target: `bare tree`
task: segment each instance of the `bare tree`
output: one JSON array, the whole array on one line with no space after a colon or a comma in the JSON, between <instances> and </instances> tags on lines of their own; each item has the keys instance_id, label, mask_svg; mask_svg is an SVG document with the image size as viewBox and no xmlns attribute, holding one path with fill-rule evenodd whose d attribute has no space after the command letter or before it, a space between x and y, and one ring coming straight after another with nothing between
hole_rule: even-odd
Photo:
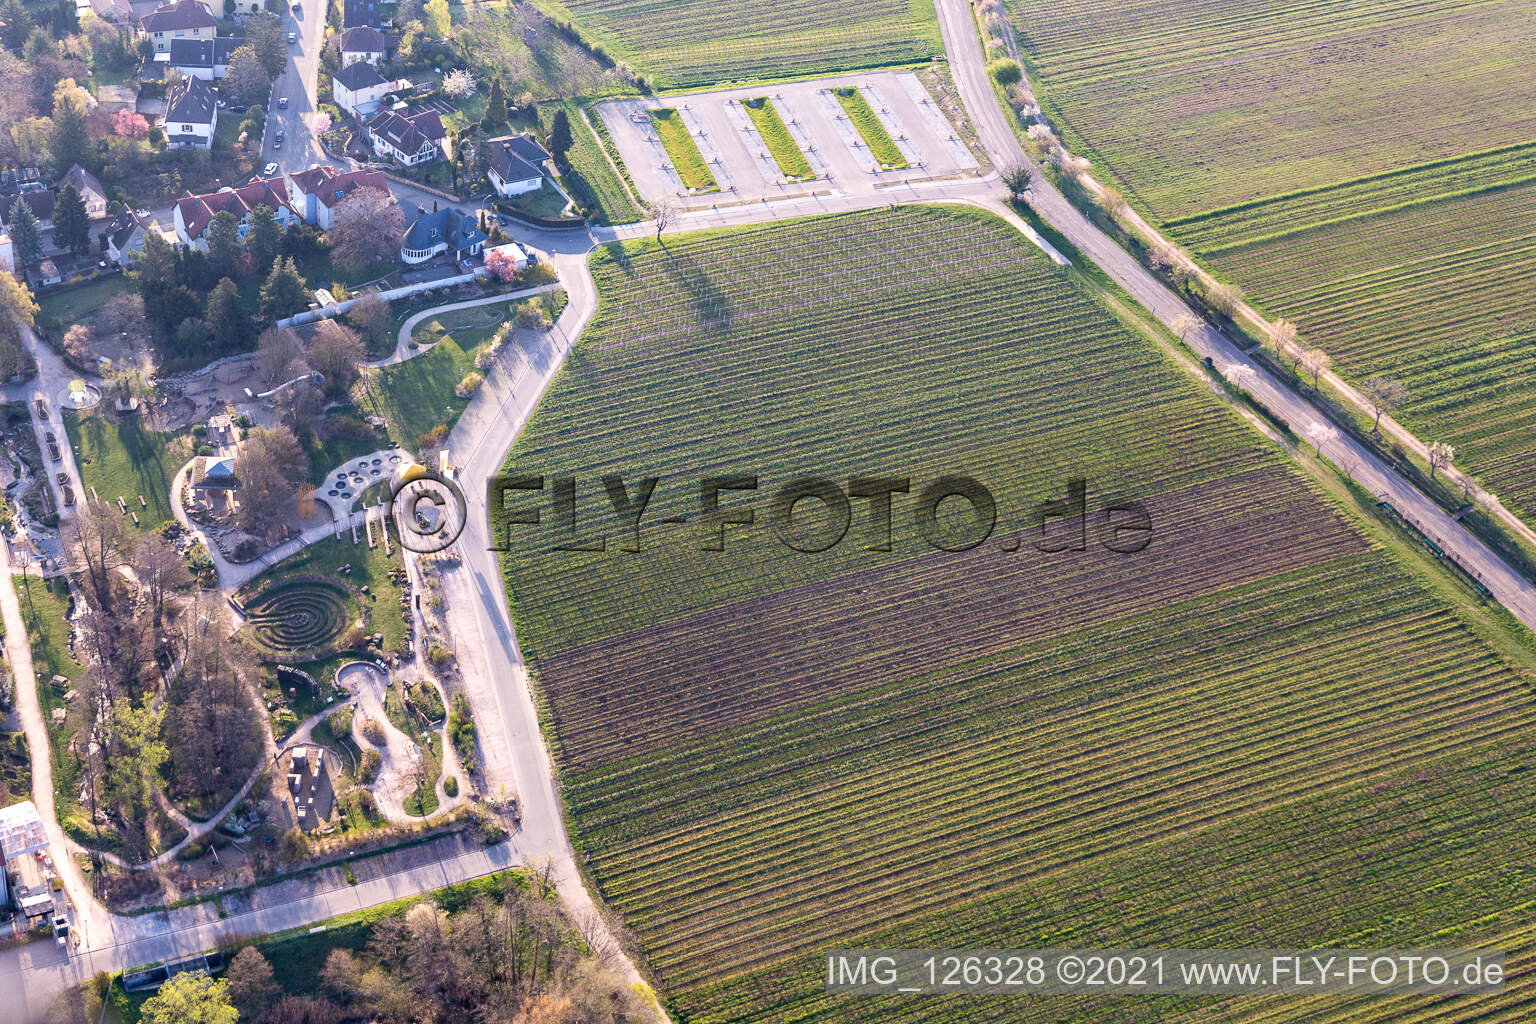
<instances>
[{"instance_id":1,"label":"bare tree","mask_svg":"<svg viewBox=\"0 0 1536 1024\"><path fill-rule=\"evenodd\" d=\"M1374 376L1366 379L1361 390L1374 411L1373 433L1379 433L1379 422L1383 412L1394 411L1406 404L1410 395L1408 386L1393 377Z\"/></svg>"},{"instance_id":2,"label":"bare tree","mask_svg":"<svg viewBox=\"0 0 1536 1024\"><path fill-rule=\"evenodd\" d=\"M1155 269L1171 269L1182 264L1177 247L1166 240L1160 240L1151 249L1149 255L1150 262Z\"/></svg>"},{"instance_id":3,"label":"bare tree","mask_svg":"<svg viewBox=\"0 0 1536 1024\"><path fill-rule=\"evenodd\" d=\"M1226 380L1235 387L1241 390L1248 390L1257 378L1257 373L1251 366L1241 363L1232 363L1223 367L1221 372Z\"/></svg>"},{"instance_id":4,"label":"bare tree","mask_svg":"<svg viewBox=\"0 0 1536 1024\"><path fill-rule=\"evenodd\" d=\"M1338 429L1320 421L1309 425L1306 429L1306 435L1314 444L1318 455L1321 456L1321 450L1324 445L1337 440L1340 435Z\"/></svg>"},{"instance_id":5,"label":"bare tree","mask_svg":"<svg viewBox=\"0 0 1536 1024\"><path fill-rule=\"evenodd\" d=\"M1443 441L1436 441L1429 446L1428 453L1428 461L1432 478L1434 478L1437 470L1449 468L1455 456L1455 447Z\"/></svg>"},{"instance_id":6,"label":"bare tree","mask_svg":"<svg viewBox=\"0 0 1536 1024\"><path fill-rule=\"evenodd\" d=\"M656 227L657 240L660 242L662 234L674 221L678 214L678 207L675 201L669 197L665 197L652 204L651 211Z\"/></svg>"},{"instance_id":7,"label":"bare tree","mask_svg":"<svg viewBox=\"0 0 1536 1024\"><path fill-rule=\"evenodd\" d=\"M359 369L366 358L365 348L358 334L350 328L331 319L320 322L310 341L307 353L307 363L324 376L326 390L334 394L346 392L359 373Z\"/></svg>"},{"instance_id":8,"label":"bare tree","mask_svg":"<svg viewBox=\"0 0 1536 1024\"><path fill-rule=\"evenodd\" d=\"M1267 342L1277 361L1282 362L1286 359L1297 337L1297 329L1294 323L1284 319L1280 319L1272 326L1268 333Z\"/></svg>"},{"instance_id":9,"label":"bare tree","mask_svg":"<svg viewBox=\"0 0 1536 1024\"><path fill-rule=\"evenodd\" d=\"M338 204L333 212L332 226L325 235L332 257L343 269L359 270L381 260L392 259L404 230L404 215L386 190L375 188L360 188Z\"/></svg>"},{"instance_id":10,"label":"bare tree","mask_svg":"<svg viewBox=\"0 0 1536 1024\"><path fill-rule=\"evenodd\" d=\"M109 612L115 605L113 588L117 569L128 546L127 532L120 509L104 500L96 499L82 502L72 530L73 539L86 570L86 578L92 603L99 609Z\"/></svg>"},{"instance_id":11,"label":"bare tree","mask_svg":"<svg viewBox=\"0 0 1536 1024\"><path fill-rule=\"evenodd\" d=\"M1188 313L1183 313L1176 317L1171 326L1173 331L1179 338L1187 343L1191 334L1200 327L1200 320Z\"/></svg>"},{"instance_id":12,"label":"bare tree","mask_svg":"<svg viewBox=\"0 0 1536 1024\"><path fill-rule=\"evenodd\" d=\"M264 387L270 387L307 372L311 369L304 358L305 352L303 343L292 329L274 327L262 332L257 341L255 364L260 380Z\"/></svg>"},{"instance_id":13,"label":"bare tree","mask_svg":"<svg viewBox=\"0 0 1536 1024\"><path fill-rule=\"evenodd\" d=\"M275 428L256 427L248 436L236 455L234 471L240 485L239 523L244 530L272 539L283 534L292 518L292 507L297 485L308 476L307 461L292 431L283 425Z\"/></svg>"},{"instance_id":14,"label":"bare tree","mask_svg":"<svg viewBox=\"0 0 1536 1024\"><path fill-rule=\"evenodd\" d=\"M166 599L171 592L191 583L191 575L181 554L159 534L147 533L140 538L131 558L132 567L150 609L153 625L157 628L161 627Z\"/></svg>"},{"instance_id":15,"label":"bare tree","mask_svg":"<svg viewBox=\"0 0 1536 1024\"><path fill-rule=\"evenodd\" d=\"M1324 350L1315 347L1306 350L1303 359L1307 369L1312 374L1314 390L1318 390L1320 385L1320 376L1331 364L1331 357Z\"/></svg>"},{"instance_id":16,"label":"bare tree","mask_svg":"<svg viewBox=\"0 0 1536 1024\"><path fill-rule=\"evenodd\" d=\"M369 292L356 302L347 315L348 322L366 340L377 347L388 342L392 325L389 301L381 298L377 292Z\"/></svg>"}]
</instances>

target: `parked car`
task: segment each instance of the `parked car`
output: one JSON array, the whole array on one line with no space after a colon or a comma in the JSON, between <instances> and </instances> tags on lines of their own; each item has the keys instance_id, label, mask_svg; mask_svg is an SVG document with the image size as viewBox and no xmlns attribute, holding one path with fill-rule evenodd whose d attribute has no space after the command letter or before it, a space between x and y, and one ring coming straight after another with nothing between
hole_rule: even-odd
<instances>
[{"instance_id":1,"label":"parked car","mask_svg":"<svg viewBox=\"0 0 1536 1024\"><path fill-rule=\"evenodd\" d=\"M297 39L296 33L290 31L287 35L287 40L290 45L296 43Z\"/></svg>"},{"instance_id":2,"label":"parked car","mask_svg":"<svg viewBox=\"0 0 1536 1024\"><path fill-rule=\"evenodd\" d=\"M276 177L280 168L276 162L268 162L264 167L262 171L262 176L266 178Z\"/></svg>"},{"instance_id":3,"label":"parked car","mask_svg":"<svg viewBox=\"0 0 1536 1024\"><path fill-rule=\"evenodd\" d=\"M75 493L70 485L66 484L62 488L63 504L67 507L72 507L75 503Z\"/></svg>"},{"instance_id":4,"label":"parked car","mask_svg":"<svg viewBox=\"0 0 1536 1024\"><path fill-rule=\"evenodd\" d=\"M62 455L60 449L56 443L49 443L48 447L50 459L55 462L62 462Z\"/></svg>"},{"instance_id":5,"label":"parked car","mask_svg":"<svg viewBox=\"0 0 1536 1024\"><path fill-rule=\"evenodd\" d=\"M45 438L46 442L51 443L56 443L56 437L54 433L50 431L45 432Z\"/></svg>"},{"instance_id":6,"label":"parked car","mask_svg":"<svg viewBox=\"0 0 1536 1024\"><path fill-rule=\"evenodd\" d=\"M41 419L47 420L49 417L47 406L44 399L39 398L35 400L35 407Z\"/></svg>"},{"instance_id":7,"label":"parked car","mask_svg":"<svg viewBox=\"0 0 1536 1024\"><path fill-rule=\"evenodd\" d=\"M279 105L279 109L288 109L288 97L285 96L280 98Z\"/></svg>"},{"instance_id":8,"label":"parked car","mask_svg":"<svg viewBox=\"0 0 1536 1024\"><path fill-rule=\"evenodd\" d=\"M273 149L276 150L280 150L285 137L283 132L279 131L274 138Z\"/></svg>"}]
</instances>

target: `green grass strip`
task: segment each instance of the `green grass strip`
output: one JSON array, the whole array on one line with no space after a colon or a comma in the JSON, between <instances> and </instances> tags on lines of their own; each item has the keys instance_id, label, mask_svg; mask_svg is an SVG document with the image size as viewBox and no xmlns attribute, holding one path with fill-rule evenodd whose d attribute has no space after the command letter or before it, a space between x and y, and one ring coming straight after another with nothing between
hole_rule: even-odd
<instances>
[{"instance_id":1,"label":"green grass strip","mask_svg":"<svg viewBox=\"0 0 1536 1024\"><path fill-rule=\"evenodd\" d=\"M743 102L748 114L784 177L790 180L805 180L815 177L812 168L769 98L757 97Z\"/></svg>"},{"instance_id":2,"label":"green grass strip","mask_svg":"<svg viewBox=\"0 0 1536 1024\"><path fill-rule=\"evenodd\" d=\"M909 166L899 148L890 136L862 93L857 88L845 87L832 90L836 99L848 115L872 154L883 169L902 169Z\"/></svg>"},{"instance_id":3,"label":"green grass strip","mask_svg":"<svg viewBox=\"0 0 1536 1024\"><path fill-rule=\"evenodd\" d=\"M657 134L683 183L690 191L699 192L715 191L718 186L695 142L677 110L673 108L658 108L649 112Z\"/></svg>"}]
</instances>

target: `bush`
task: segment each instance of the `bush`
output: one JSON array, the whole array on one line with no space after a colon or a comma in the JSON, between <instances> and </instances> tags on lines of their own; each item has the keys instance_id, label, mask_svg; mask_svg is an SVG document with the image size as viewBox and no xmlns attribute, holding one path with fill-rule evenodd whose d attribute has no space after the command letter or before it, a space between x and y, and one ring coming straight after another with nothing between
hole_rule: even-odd
<instances>
[{"instance_id":1,"label":"bush","mask_svg":"<svg viewBox=\"0 0 1536 1024\"><path fill-rule=\"evenodd\" d=\"M1007 86L1019 83L1022 79L1022 69L1016 61L1008 58L1001 58L988 64L987 69L995 81L1002 85Z\"/></svg>"},{"instance_id":2,"label":"bush","mask_svg":"<svg viewBox=\"0 0 1536 1024\"><path fill-rule=\"evenodd\" d=\"M363 753L359 768L359 782L366 784L371 783L377 776L381 766L381 758L377 750L369 749Z\"/></svg>"},{"instance_id":3,"label":"bush","mask_svg":"<svg viewBox=\"0 0 1536 1024\"><path fill-rule=\"evenodd\" d=\"M382 744L385 739L385 733L382 725L378 720L371 718L363 719L360 729L364 738L375 745Z\"/></svg>"},{"instance_id":4,"label":"bush","mask_svg":"<svg viewBox=\"0 0 1536 1024\"><path fill-rule=\"evenodd\" d=\"M451 798L457 797L458 793L458 785L456 777L452 776L448 776L443 781L443 789L445 794Z\"/></svg>"},{"instance_id":5,"label":"bush","mask_svg":"<svg viewBox=\"0 0 1536 1024\"><path fill-rule=\"evenodd\" d=\"M455 389L455 394L461 398L466 398L473 394L484 383L484 377L476 371L471 371L465 374Z\"/></svg>"},{"instance_id":6,"label":"bush","mask_svg":"<svg viewBox=\"0 0 1536 1024\"><path fill-rule=\"evenodd\" d=\"M439 644L433 644L428 653L429 660L435 668L443 669L452 664L454 660L452 652Z\"/></svg>"}]
</instances>

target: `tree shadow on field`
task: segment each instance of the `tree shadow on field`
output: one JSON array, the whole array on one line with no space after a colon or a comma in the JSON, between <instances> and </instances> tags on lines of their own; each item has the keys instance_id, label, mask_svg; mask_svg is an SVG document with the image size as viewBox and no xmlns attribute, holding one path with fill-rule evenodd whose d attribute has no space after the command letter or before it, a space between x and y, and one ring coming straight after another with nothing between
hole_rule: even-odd
<instances>
[{"instance_id":1,"label":"tree shadow on field","mask_svg":"<svg viewBox=\"0 0 1536 1024\"><path fill-rule=\"evenodd\" d=\"M730 298L726 292L699 262L687 254L665 249L666 268L669 274L686 294L699 324L710 333L722 333L730 328L733 318Z\"/></svg>"}]
</instances>

